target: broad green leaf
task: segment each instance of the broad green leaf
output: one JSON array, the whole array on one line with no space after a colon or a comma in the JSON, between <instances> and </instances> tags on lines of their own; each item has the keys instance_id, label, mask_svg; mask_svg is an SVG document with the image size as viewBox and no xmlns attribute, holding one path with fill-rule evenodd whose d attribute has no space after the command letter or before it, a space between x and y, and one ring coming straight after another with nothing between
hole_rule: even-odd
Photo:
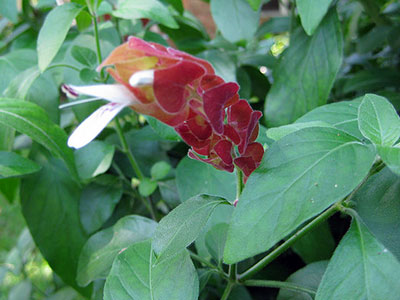
<instances>
[{"instance_id":1,"label":"broad green leaf","mask_svg":"<svg viewBox=\"0 0 400 300\"><path fill-rule=\"evenodd\" d=\"M210 3L212 16L218 28L226 39L231 42L237 42L243 40L251 40L256 32L259 23L260 15L260 10L254 11L250 5L246 0L211 0Z\"/></svg>"},{"instance_id":2,"label":"broad green leaf","mask_svg":"<svg viewBox=\"0 0 400 300\"><path fill-rule=\"evenodd\" d=\"M378 153L382 160L391 170L391 171L400 176L400 150L399 146L395 147L384 147L378 146Z\"/></svg>"},{"instance_id":3,"label":"broad green leaf","mask_svg":"<svg viewBox=\"0 0 400 300\"><path fill-rule=\"evenodd\" d=\"M358 116L359 128L362 134L372 142L377 145L386 146L391 146L400 138L400 119L396 111L391 103L386 98L372 94L368 94L364 96L358 110Z\"/></svg>"},{"instance_id":4,"label":"broad green leaf","mask_svg":"<svg viewBox=\"0 0 400 300\"><path fill-rule=\"evenodd\" d=\"M218 263L222 261L224 250L226 239L226 237L229 225L226 223L219 223L211 228L206 234L205 237L205 241L208 251L211 255Z\"/></svg>"},{"instance_id":5,"label":"broad green leaf","mask_svg":"<svg viewBox=\"0 0 400 300\"><path fill-rule=\"evenodd\" d=\"M327 12L332 1L333 0L321 0L317 3L312 0L296 0L297 7L300 17L302 25L307 34L311 36L314 32Z\"/></svg>"},{"instance_id":6,"label":"broad green leaf","mask_svg":"<svg viewBox=\"0 0 400 300\"><path fill-rule=\"evenodd\" d=\"M318 122L325 122L361 140L363 139L363 136L359 130L358 125L358 108L361 102L361 97L352 101L344 101L336 103L328 104L317 108L309 112L297 120L295 123Z\"/></svg>"},{"instance_id":7,"label":"broad green leaf","mask_svg":"<svg viewBox=\"0 0 400 300\"><path fill-rule=\"evenodd\" d=\"M176 180L179 194L182 202L198 194L205 194L218 196L226 198L227 200L234 201L236 197L236 178L235 174L218 170L209 165L186 157L187 158L182 159L178 165L176 171Z\"/></svg>"},{"instance_id":8,"label":"broad green leaf","mask_svg":"<svg viewBox=\"0 0 400 300\"><path fill-rule=\"evenodd\" d=\"M358 220L354 220L349 230L342 239L334 254L322 279L316 296L316 300L344 299L361 300L367 299L372 300L377 299L393 300L398 299L400 292L400 286L397 281L400 277L400 264L390 251L383 246L368 230L362 222Z\"/></svg>"},{"instance_id":9,"label":"broad green leaf","mask_svg":"<svg viewBox=\"0 0 400 300\"><path fill-rule=\"evenodd\" d=\"M176 180L174 179L170 179L172 180L166 180L158 182L158 185L162 200L163 200L167 203L170 208L174 208L180 204L181 203L179 195L177 189L176 184Z\"/></svg>"},{"instance_id":10,"label":"broad green leaf","mask_svg":"<svg viewBox=\"0 0 400 300\"><path fill-rule=\"evenodd\" d=\"M274 140L278 140L291 133L299 130L304 128L315 127L332 127L331 125L325 122L321 121L311 121L309 122L297 122L292 124L280 126L280 127L271 128L266 131L267 137L268 137Z\"/></svg>"},{"instance_id":11,"label":"broad green leaf","mask_svg":"<svg viewBox=\"0 0 400 300\"><path fill-rule=\"evenodd\" d=\"M12 99L2 98L0 101L0 123L13 128L22 133L25 134L48 149L56 155L64 160L72 174L77 177L77 172L75 166L73 151L67 147L67 136L63 130L49 120L45 112L37 105L29 102Z\"/></svg>"},{"instance_id":12,"label":"broad green leaf","mask_svg":"<svg viewBox=\"0 0 400 300\"><path fill-rule=\"evenodd\" d=\"M48 66L56 55L65 39L73 20L82 9L82 6L72 3L66 3L62 5L55 7L47 16L40 30L37 43L38 63L40 71L43 72Z\"/></svg>"},{"instance_id":13,"label":"broad green leaf","mask_svg":"<svg viewBox=\"0 0 400 300\"><path fill-rule=\"evenodd\" d=\"M113 261L120 251L135 243L143 241L151 238L158 223L144 217L135 215L131 215L122 218L114 225L95 234L89 238L82 250L79 259L77 277L77 281L80 286L86 286L92 281L102 278L106 278L111 268Z\"/></svg>"},{"instance_id":14,"label":"broad green leaf","mask_svg":"<svg viewBox=\"0 0 400 300\"><path fill-rule=\"evenodd\" d=\"M293 251L297 253L301 257L303 261L307 264L317 261L328 259L332 256L335 248L335 241L330 230L328 223L324 222L316 228L309 232L305 235L292 246Z\"/></svg>"},{"instance_id":15,"label":"broad green leaf","mask_svg":"<svg viewBox=\"0 0 400 300\"><path fill-rule=\"evenodd\" d=\"M75 157L76 164L80 178L84 180L89 179L105 172L109 169L113 159L115 149L114 146L101 141L93 141L86 146L75 151L74 155Z\"/></svg>"},{"instance_id":16,"label":"broad green leaf","mask_svg":"<svg viewBox=\"0 0 400 300\"><path fill-rule=\"evenodd\" d=\"M316 291L317 290L323 275L328 265L328 261L319 261L307 265L303 268L290 275L286 282L294 283L309 289ZM280 289L277 300L312 300L313 296L307 293L303 292L294 291L285 289Z\"/></svg>"},{"instance_id":17,"label":"broad green leaf","mask_svg":"<svg viewBox=\"0 0 400 300\"><path fill-rule=\"evenodd\" d=\"M18 14L17 1L13 0L2 0L0 3L0 15L6 18L12 22L15 23L17 23L18 19Z\"/></svg>"},{"instance_id":18,"label":"broad green leaf","mask_svg":"<svg viewBox=\"0 0 400 300\"><path fill-rule=\"evenodd\" d=\"M74 300L78 298L79 297L77 292L72 288L67 286L68 287L64 287L58 290L53 294L52 294L45 300Z\"/></svg>"},{"instance_id":19,"label":"broad green leaf","mask_svg":"<svg viewBox=\"0 0 400 300\"><path fill-rule=\"evenodd\" d=\"M306 128L293 133L272 144L264 157L260 166L249 178L233 214L226 244L224 259L226 263L234 263L267 250L295 229L305 221L321 212L332 204L342 199L354 189L368 173L375 159L375 152L373 148L363 144L344 132L333 128Z\"/></svg>"},{"instance_id":20,"label":"broad green leaf","mask_svg":"<svg viewBox=\"0 0 400 300\"><path fill-rule=\"evenodd\" d=\"M104 300L162 300L177 299L194 300L198 299L199 285L197 274L189 255L187 251L182 251L171 258L154 265L156 258L152 250L150 241L143 242L134 244L120 254L118 256L114 262L109 276L107 278L104 293Z\"/></svg>"},{"instance_id":21,"label":"broad green leaf","mask_svg":"<svg viewBox=\"0 0 400 300\"><path fill-rule=\"evenodd\" d=\"M399 198L400 190L400 177L395 175L387 167L380 172L371 177L354 196L354 201L356 204L356 210L369 229L377 238L381 242L400 260L400 231L397 229L400 228L400 202Z\"/></svg>"},{"instance_id":22,"label":"broad green leaf","mask_svg":"<svg viewBox=\"0 0 400 300\"><path fill-rule=\"evenodd\" d=\"M67 284L77 288L75 279L79 255L87 237L82 228L79 217L79 208L80 188L67 171L60 160L51 159L43 168L40 172L22 180L21 185L21 202L23 214L36 245L37 245L44 257L52 268L63 280Z\"/></svg>"},{"instance_id":23,"label":"broad green leaf","mask_svg":"<svg viewBox=\"0 0 400 300\"><path fill-rule=\"evenodd\" d=\"M122 185L117 178L110 175L106 175L91 183L84 188L81 194L79 207L80 217L83 227L88 234L91 234L102 227L105 222L112 214L116 205L120 200L123 192Z\"/></svg>"},{"instance_id":24,"label":"broad green leaf","mask_svg":"<svg viewBox=\"0 0 400 300\"><path fill-rule=\"evenodd\" d=\"M206 195L198 195L182 203L161 220L156 230L152 243L153 250L158 257L162 257L164 259L180 252L192 243L197 237L206 224L213 210L219 205L228 203L225 199Z\"/></svg>"},{"instance_id":25,"label":"broad green leaf","mask_svg":"<svg viewBox=\"0 0 400 300\"><path fill-rule=\"evenodd\" d=\"M151 175L152 179L156 180L160 180L164 178L168 175L172 168L170 164L164 161L160 161L153 165L151 169Z\"/></svg>"},{"instance_id":26,"label":"broad green leaf","mask_svg":"<svg viewBox=\"0 0 400 300\"><path fill-rule=\"evenodd\" d=\"M183 14L184 10L184 9L183 5L182 0L164 0L171 5L181 14Z\"/></svg>"},{"instance_id":27,"label":"broad green leaf","mask_svg":"<svg viewBox=\"0 0 400 300\"><path fill-rule=\"evenodd\" d=\"M319 27L311 37L307 36L301 28L296 29L291 39L289 48L282 54L277 65L274 69L274 82L266 98L265 117L267 122L270 127L274 127L291 123L302 115L313 109L326 103L329 94L337 73L342 63L343 54L342 49L343 45L341 29L337 14L335 10L331 10L326 16Z\"/></svg>"},{"instance_id":28,"label":"broad green leaf","mask_svg":"<svg viewBox=\"0 0 400 300\"><path fill-rule=\"evenodd\" d=\"M90 67L96 66L97 62L97 56L95 52L89 48L84 47L76 45L74 45L71 49L71 54L74 59L83 65Z\"/></svg>"},{"instance_id":29,"label":"broad green leaf","mask_svg":"<svg viewBox=\"0 0 400 300\"><path fill-rule=\"evenodd\" d=\"M167 140L176 141L181 141L180 137L173 128L152 117L148 116L144 116L149 124L156 133L162 138Z\"/></svg>"},{"instance_id":30,"label":"broad green leaf","mask_svg":"<svg viewBox=\"0 0 400 300\"><path fill-rule=\"evenodd\" d=\"M118 8L113 12L113 16L125 19L136 19L147 18L160 23L170 28L178 28L179 26L171 15L169 11L162 3L157 0L148 0L144 1L138 0L120 0L118 4Z\"/></svg>"},{"instance_id":31,"label":"broad green leaf","mask_svg":"<svg viewBox=\"0 0 400 300\"><path fill-rule=\"evenodd\" d=\"M0 151L0 178L19 176L37 172L42 167L36 163L13 152Z\"/></svg>"}]
</instances>

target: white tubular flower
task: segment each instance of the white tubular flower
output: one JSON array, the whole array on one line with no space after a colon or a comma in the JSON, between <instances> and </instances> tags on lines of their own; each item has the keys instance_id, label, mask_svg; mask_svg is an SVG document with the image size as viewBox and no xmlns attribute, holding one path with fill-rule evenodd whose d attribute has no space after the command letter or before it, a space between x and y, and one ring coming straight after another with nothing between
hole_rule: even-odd
<instances>
[{"instance_id":1,"label":"white tubular flower","mask_svg":"<svg viewBox=\"0 0 400 300\"><path fill-rule=\"evenodd\" d=\"M101 85L79 86L68 85L63 87L63 91L68 91L69 96L85 95L95 97L94 99L86 99L76 102L77 104L102 99L109 101L109 103L99 108L81 123L74 131L68 139L68 146L78 149L85 146L97 137L97 136L112 120L120 111L138 101L132 92L124 86L119 84L103 84ZM138 72L132 75L129 81L131 85L135 87L138 86L151 85L153 82L154 74L154 70L147 70ZM64 107L70 106L68 103Z\"/></svg>"}]
</instances>

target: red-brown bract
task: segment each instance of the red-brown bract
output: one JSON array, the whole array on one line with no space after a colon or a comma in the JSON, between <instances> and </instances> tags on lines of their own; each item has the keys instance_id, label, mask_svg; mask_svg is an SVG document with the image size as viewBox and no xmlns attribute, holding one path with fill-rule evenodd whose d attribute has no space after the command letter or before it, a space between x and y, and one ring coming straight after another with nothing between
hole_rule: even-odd
<instances>
[{"instance_id":1,"label":"red-brown bract","mask_svg":"<svg viewBox=\"0 0 400 300\"><path fill-rule=\"evenodd\" d=\"M173 127L186 143L191 146L188 155L192 158L211 164L218 169L232 172L235 165L244 172L244 181L259 165L264 152L263 146L259 143L255 142L259 129L258 121L263 114L258 111L253 111L247 101L239 99L238 91L239 87L236 83L230 82L226 83L222 78L216 75L212 66L208 62L172 48L167 48L158 44L147 42L135 37L130 37L127 42L116 48L102 64L99 69L105 66L114 79L132 93L128 105L137 112L155 117L162 122ZM151 82L143 84L132 84L132 76L142 74L146 70L151 73Z\"/></svg>"}]
</instances>

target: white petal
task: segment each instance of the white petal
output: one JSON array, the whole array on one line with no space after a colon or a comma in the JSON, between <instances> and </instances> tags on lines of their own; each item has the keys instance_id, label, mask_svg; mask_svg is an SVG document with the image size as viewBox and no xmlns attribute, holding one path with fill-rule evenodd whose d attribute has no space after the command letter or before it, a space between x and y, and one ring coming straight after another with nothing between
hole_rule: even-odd
<instances>
[{"instance_id":1,"label":"white petal","mask_svg":"<svg viewBox=\"0 0 400 300\"><path fill-rule=\"evenodd\" d=\"M139 71L135 73L131 76L129 80L129 84L133 87L137 87L149 85L152 85L154 80L154 70L142 70L144 71Z\"/></svg>"},{"instance_id":2,"label":"white petal","mask_svg":"<svg viewBox=\"0 0 400 300\"><path fill-rule=\"evenodd\" d=\"M118 84L99 84L101 85L80 86L76 86L72 85L68 86L78 93L95 97L98 97L102 99L107 100L111 102L129 105L133 102L136 102L137 100L133 93L129 89L122 85Z\"/></svg>"},{"instance_id":3,"label":"white petal","mask_svg":"<svg viewBox=\"0 0 400 300\"><path fill-rule=\"evenodd\" d=\"M68 140L68 146L78 149L83 147L92 141L107 125L126 105L117 103L110 103L103 106L98 109L87 118L77 127Z\"/></svg>"}]
</instances>

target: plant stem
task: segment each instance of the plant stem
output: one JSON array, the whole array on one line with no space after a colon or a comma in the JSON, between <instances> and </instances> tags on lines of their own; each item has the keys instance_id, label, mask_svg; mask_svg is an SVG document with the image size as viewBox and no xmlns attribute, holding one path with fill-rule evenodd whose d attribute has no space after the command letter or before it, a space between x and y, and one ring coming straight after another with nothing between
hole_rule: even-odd
<instances>
[{"instance_id":1,"label":"plant stem","mask_svg":"<svg viewBox=\"0 0 400 300\"><path fill-rule=\"evenodd\" d=\"M102 57L100 43L99 33L97 20L96 15L93 15L92 17L94 25L94 30L96 45L97 54L98 64L100 65L102 62ZM100 72L100 77L103 81L104 79L104 73L102 69Z\"/></svg>"},{"instance_id":2,"label":"plant stem","mask_svg":"<svg viewBox=\"0 0 400 300\"><path fill-rule=\"evenodd\" d=\"M298 292L303 292L307 293L311 295L315 295L317 292L313 290L293 283L287 282L276 281L268 280L248 280L242 283L246 286L248 286L267 287L272 288L279 288L291 290Z\"/></svg>"},{"instance_id":3,"label":"plant stem","mask_svg":"<svg viewBox=\"0 0 400 300\"><path fill-rule=\"evenodd\" d=\"M133 169L135 173L139 180L143 180L144 176L139 167L128 145L121 126L119 122L118 118L115 119L116 126L116 130L120 140L122 147L122 151L126 154Z\"/></svg>"},{"instance_id":4,"label":"plant stem","mask_svg":"<svg viewBox=\"0 0 400 300\"><path fill-rule=\"evenodd\" d=\"M196 260L201 263L210 268L214 270L219 274L226 279L229 279L228 275L219 268L207 260L189 250L190 255L192 259Z\"/></svg>"},{"instance_id":5,"label":"plant stem","mask_svg":"<svg viewBox=\"0 0 400 300\"><path fill-rule=\"evenodd\" d=\"M311 230L316 227L338 211L342 201L340 201L329 208L318 216L305 226L299 230L282 244L267 255L257 263L243 273L239 275L239 280L244 281L250 278L261 270L267 265L284 252L288 249L298 240Z\"/></svg>"},{"instance_id":6,"label":"plant stem","mask_svg":"<svg viewBox=\"0 0 400 300\"><path fill-rule=\"evenodd\" d=\"M242 171L238 168L236 168L237 178L237 188L236 199L238 200L242 192L244 187L243 180L243 175Z\"/></svg>"},{"instance_id":7,"label":"plant stem","mask_svg":"<svg viewBox=\"0 0 400 300\"><path fill-rule=\"evenodd\" d=\"M225 300L228 299L229 296L235 283L231 281L229 281L227 285L221 298L221 300Z\"/></svg>"},{"instance_id":8,"label":"plant stem","mask_svg":"<svg viewBox=\"0 0 400 300\"><path fill-rule=\"evenodd\" d=\"M76 67L70 65L64 64L55 64L50 66L45 70L47 71L51 69L56 68L62 67L67 68L74 70L78 72L80 72L80 69Z\"/></svg>"}]
</instances>

